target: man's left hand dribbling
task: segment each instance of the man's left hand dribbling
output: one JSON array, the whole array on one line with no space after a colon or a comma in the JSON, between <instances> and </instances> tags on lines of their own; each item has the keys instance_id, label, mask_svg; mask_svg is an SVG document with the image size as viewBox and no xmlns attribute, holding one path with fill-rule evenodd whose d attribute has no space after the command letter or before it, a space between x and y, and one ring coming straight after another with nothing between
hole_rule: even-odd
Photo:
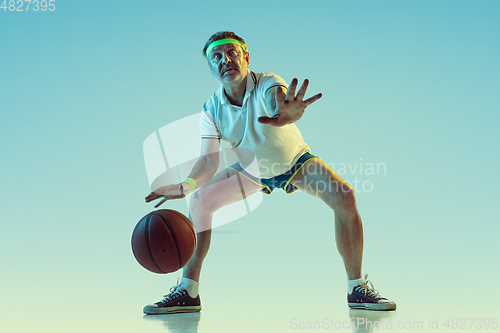
<instances>
[{"instance_id":1,"label":"man's left hand dribbling","mask_svg":"<svg viewBox=\"0 0 500 333\"><path fill-rule=\"evenodd\" d=\"M258 121L263 124L274 126L281 126L296 122L301 118L307 106L313 103L323 96L321 93L315 95L305 100L303 100L305 94L310 80L305 79L296 96L295 97L295 92L298 82L298 81L295 77L291 83L285 97L285 95L282 87L278 87L276 93L276 106L275 115L273 118L267 117L259 117Z\"/></svg>"}]
</instances>

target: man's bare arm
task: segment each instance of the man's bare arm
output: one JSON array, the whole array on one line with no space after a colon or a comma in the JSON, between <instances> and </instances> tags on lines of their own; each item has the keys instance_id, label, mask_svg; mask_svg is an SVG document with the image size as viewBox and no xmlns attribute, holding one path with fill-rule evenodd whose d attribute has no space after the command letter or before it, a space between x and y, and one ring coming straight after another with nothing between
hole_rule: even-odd
<instances>
[{"instance_id":1,"label":"man's bare arm","mask_svg":"<svg viewBox=\"0 0 500 333\"><path fill-rule=\"evenodd\" d=\"M280 86L275 86L277 87L273 87L268 90L267 91L265 95L265 100L267 108L267 109L271 111L273 115L273 118L276 114L275 113L277 106L277 89L279 88L283 90L286 95L287 88Z\"/></svg>"},{"instance_id":2,"label":"man's bare arm","mask_svg":"<svg viewBox=\"0 0 500 333\"><path fill-rule=\"evenodd\" d=\"M196 183L196 188L200 188L210 181L218 169L219 163L219 155L220 143L218 139L202 139L202 147L199 160L197 161L188 177L193 179ZM160 198L164 198L160 202L155 205L155 209L168 200L183 198L192 190L190 184L186 182L183 182L179 184L173 184L161 187L150 193L145 199L147 203Z\"/></svg>"},{"instance_id":3,"label":"man's bare arm","mask_svg":"<svg viewBox=\"0 0 500 333\"><path fill-rule=\"evenodd\" d=\"M196 188L200 188L206 184L212 179L216 172L218 168L219 164L219 157L220 143L219 139L202 139L202 147L200 157L198 161L197 161L188 177L194 179L196 183ZM187 186L188 192L192 190L189 185L190 184L182 182L183 188Z\"/></svg>"}]
</instances>

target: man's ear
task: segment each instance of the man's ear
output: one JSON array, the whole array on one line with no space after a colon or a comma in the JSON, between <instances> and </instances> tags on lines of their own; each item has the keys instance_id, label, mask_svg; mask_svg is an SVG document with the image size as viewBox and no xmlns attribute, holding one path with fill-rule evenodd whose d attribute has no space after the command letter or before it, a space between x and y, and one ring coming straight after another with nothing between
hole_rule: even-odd
<instances>
[{"instance_id":1,"label":"man's ear","mask_svg":"<svg viewBox=\"0 0 500 333\"><path fill-rule=\"evenodd\" d=\"M245 56L245 59L248 65L249 65L249 53L247 52Z\"/></svg>"}]
</instances>

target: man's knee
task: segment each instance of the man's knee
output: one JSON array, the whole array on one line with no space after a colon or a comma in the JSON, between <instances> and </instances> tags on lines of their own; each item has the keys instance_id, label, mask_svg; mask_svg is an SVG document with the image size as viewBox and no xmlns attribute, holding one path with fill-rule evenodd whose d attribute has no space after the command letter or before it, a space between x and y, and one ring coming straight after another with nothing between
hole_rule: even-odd
<instances>
[{"instance_id":1,"label":"man's knee","mask_svg":"<svg viewBox=\"0 0 500 333\"><path fill-rule=\"evenodd\" d=\"M219 208L214 200L213 196L211 196L202 188L195 192L194 192L190 199L189 205L191 213L194 210L200 211L201 209L205 213L213 213Z\"/></svg>"},{"instance_id":2,"label":"man's knee","mask_svg":"<svg viewBox=\"0 0 500 333\"><path fill-rule=\"evenodd\" d=\"M352 209L356 207L356 201L355 197L354 190L351 185L346 182L340 182L332 181L330 184L330 191L326 192L326 197L324 200L332 209L337 210L348 210Z\"/></svg>"}]
</instances>

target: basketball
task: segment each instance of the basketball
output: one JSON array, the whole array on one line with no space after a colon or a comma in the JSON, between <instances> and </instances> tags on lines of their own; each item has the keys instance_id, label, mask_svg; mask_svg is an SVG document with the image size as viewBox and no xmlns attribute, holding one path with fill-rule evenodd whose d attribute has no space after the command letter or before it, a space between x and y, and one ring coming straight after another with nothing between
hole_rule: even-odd
<instances>
[{"instance_id":1,"label":"basketball","mask_svg":"<svg viewBox=\"0 0 500 333\"><path fill-rule=\"evenodd\" d=\"M192 257L196 248L197 239L195 230L189 219L181 213L174 210L165 209L161 209L152 212L143 217L137 224L133 232L132 239L132 251L138 263L151 272L163 274L174 272L186 265Z\"/></svg>"}]
</instances>

